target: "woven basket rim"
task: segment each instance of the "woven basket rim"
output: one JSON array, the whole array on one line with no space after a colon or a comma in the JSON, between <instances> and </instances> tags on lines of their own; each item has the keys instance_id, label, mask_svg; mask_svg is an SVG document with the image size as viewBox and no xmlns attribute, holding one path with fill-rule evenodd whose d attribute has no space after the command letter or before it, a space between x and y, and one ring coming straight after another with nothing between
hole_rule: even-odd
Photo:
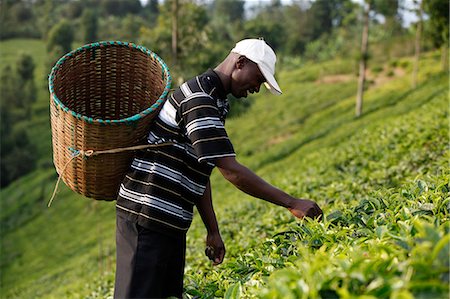
<instances>
[{"instance_id":1,"label":"woven basket rim","mask_svg":"<svg viewBox=\"0 0 450 299\"><path fill-rule=\"evenodd\" d=\"M49 78L49 87L50 97L53 99L54 103L66 112L70 112L73 116L81 120L91 123L110 124L131 123L135 122L157 110L159 107L165 100L170 90L172 81L169 69L166 64L157 54L143 46L129 42L113 41L101 41L84 45L66 54L60 58L52 69ZM64 63L68 59L76 55L81 52L91 49L102 47L106 47L109 46L121 46L136 49L156 60L162 66L162 74L165 80L165 87L163 92L155 103L148 108L136 114L126 118L111 120L104 120L102 119L89 117L73 111L63 104L54 91L54 80L56 72Z\"/></svg>"}]
</instances>

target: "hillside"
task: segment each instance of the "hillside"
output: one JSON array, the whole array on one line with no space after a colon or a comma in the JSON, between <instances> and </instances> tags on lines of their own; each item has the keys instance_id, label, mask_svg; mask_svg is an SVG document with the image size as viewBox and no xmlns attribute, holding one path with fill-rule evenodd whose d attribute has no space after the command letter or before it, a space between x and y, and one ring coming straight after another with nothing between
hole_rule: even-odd
<instances>
[{"instance_id":1,"label":"hillside","mask_svg":"<svg viewBox=\"0 0 450 299\"><path fill-rule=\"evenodd\" d=\"M224 263L218 267L211 267L203 255L205 232L200 217L196 217L189 232L185 286L190 297L203 298L222 297L241 298L348 298L367 295L363 298L445 298L449 291L449 221L450 199L449 191L448 76L440 73L439 53L428 53L422 58L419 77L421 84L415 89L410 89L410 76L411 64L410 57L383 66L387 74L400 64L403 71L369 87L364 100L364 116L354 119L354 98L356 79L348 61L334 61L282 71L278 77L285 94L281 97L274 97L265 92L253 97L251 107L242 115L227 121L227 129L238 154L238 159L270 182L295 196L315 199L323 209L326 219L322 222L295 220L287 211L238 192L215 172L212 179L214 203L227 251ZM114 203L97 202L83 198L62 185L50 209L46 206L57 178L52 166L48 165L50 149L42 146L41 168L1 190L1 226L2 230L1 295L7 298L106 298L112 294L115 262L114 233L115 226ZM39 97L34 122L29 125L40 134L30 133L43 144L49 145L47 97ZM332 75L336 76L334 80L323 79Z\"/></svg>"}]
</instances>

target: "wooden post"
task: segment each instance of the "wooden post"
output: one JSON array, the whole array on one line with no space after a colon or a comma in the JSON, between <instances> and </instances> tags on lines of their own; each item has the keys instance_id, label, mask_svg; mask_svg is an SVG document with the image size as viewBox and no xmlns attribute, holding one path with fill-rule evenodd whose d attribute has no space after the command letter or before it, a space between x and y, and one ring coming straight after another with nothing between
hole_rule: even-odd
<instances>
[{"instance_id":1,"label":"wooden post","mask_svg":"<svg viewBox=\"0 0 450 299\"><path fill-rule=\"evenodd\" d=\"M412 87L415 88L417 87L417 77L419 65L420 53L420 42L422 30L422 22L423 24L422 17L422 9L421 4L418 4L416 0L414 3L419 6L418 7L417 13L419 18L416 30L415 47L414 65L413 72Z\"/></svg>"},{"instance_id":2,"label":"wooden post","mask_svg":"<svg viewBox=\"0 0 450 299\"><path fill-rule=\"evenodd\" d=\"M448 44L445 40L444 43L441 47L441 59L443 73L444 72L448 74L449 70L449 49Z\"/></svg>"},{"instance_id":3,"label":"wooden post","mask_svg":"<svg viewBox=\"0 0 450 299\"><path fill-rule=\"evenodd\" d=\"M362 35L361 50L361 56L359 66L359 73L358 86L356 102L356 116L358 117L362 114L363 100L364 87L365 79L365 73L367 61L368 37L369 25L369 21L370 3L366 3L366 8L364 14L364 23Z\"/></svg>"},{"instance_id":4,"label":"wooden post","mask_svg":"<svg viewBox=\"0 0 450 299\"><path fill-rule=\"evenodd\" d=\"M178 52L177 54L178 42L178 7L179 5L178 0L172 0L172 60L174 65L178 64L177 63L177 58Z\"/></svg>"}]
</instances>

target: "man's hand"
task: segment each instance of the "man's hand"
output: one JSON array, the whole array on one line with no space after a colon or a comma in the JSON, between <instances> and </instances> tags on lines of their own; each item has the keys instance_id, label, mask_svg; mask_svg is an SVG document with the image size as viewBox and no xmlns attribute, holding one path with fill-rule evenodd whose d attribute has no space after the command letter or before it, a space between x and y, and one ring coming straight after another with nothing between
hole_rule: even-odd
<instances>
[{"instance_id":1,"label":"man's hand","mask_svg":"<svg viewBox=\"0 0 450 299\"><path fill-rule=\"evenodd\" d=\"M291 205L288 209L294 216L301 219L305 217L316 218L321 219L323 215L323 213L319 206L314 202L310 200L302 199L293 200Z\"/></svg>"},{"instance_id":2,"label":"man's hand","mask_svg":"<svg viewBox=\"0 0 450 299\"><path fill-rule=\"evenodd\" d=\"M225 254L225 246L219 233L213 233L207 235L205 253L213 263L213 265L217 265L223 262L223 261Z\"/></svg>"}]
</instances>

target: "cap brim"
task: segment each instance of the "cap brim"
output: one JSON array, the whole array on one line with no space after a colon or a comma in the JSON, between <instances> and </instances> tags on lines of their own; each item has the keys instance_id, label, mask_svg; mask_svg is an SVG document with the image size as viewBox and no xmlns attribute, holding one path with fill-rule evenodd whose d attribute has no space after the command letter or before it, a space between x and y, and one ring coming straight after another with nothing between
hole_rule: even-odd
<instances>
[{"instance_id":1,"label":"cap brim","mask_svg":"<svg viewBox=\"0 0 450 299\"><path fill-rule=\"evenodd\" d=\"M271 72L265 69L264 66L262 66L258 65L259 68L266 80L264 83L266 87L272 94L276 95L280 95L283 93L282 92L277 82Z\"/></svg>"}]
</instances>

